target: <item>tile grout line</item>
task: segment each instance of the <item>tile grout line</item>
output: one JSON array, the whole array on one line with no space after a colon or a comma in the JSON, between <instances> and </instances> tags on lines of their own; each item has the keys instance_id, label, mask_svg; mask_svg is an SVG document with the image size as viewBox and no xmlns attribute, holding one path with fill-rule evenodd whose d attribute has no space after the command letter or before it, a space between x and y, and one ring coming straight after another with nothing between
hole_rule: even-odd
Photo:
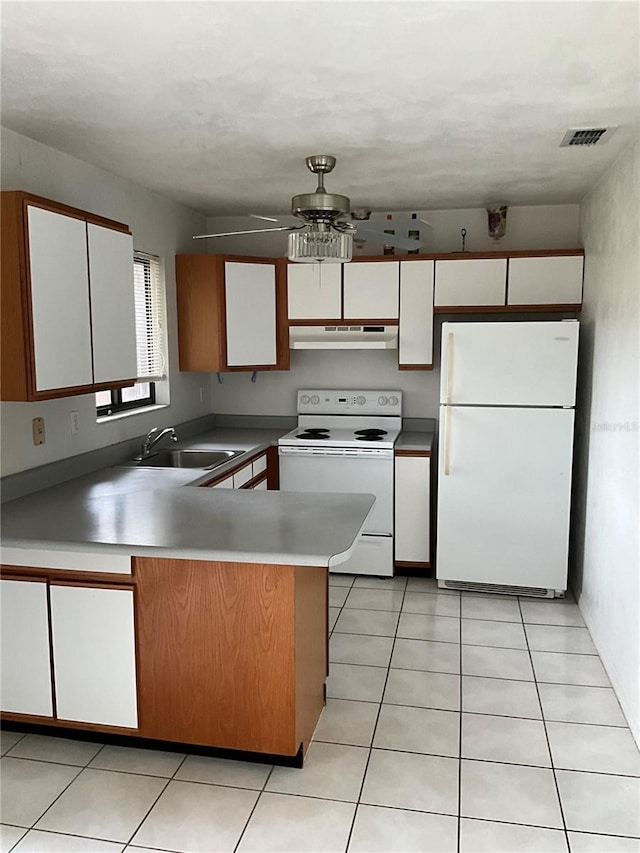
<instances>
[{"instance_id":1,"label":"tile grout line","mask_svg":"<svg viewBox=\"0 0 640 853\"><path fill-rule=\"evenodd\" d=\"M531 665L534 677L534 682L537 696L540 707L541 715L550 762L560 812L567 850L571 853L571 848L561 795L558 782L554 760L549 738L544 708L542 703L532 656L527 633L525 629L525 636ZM522 598L518 597L518 605L522 615L521 599Z\"/></svg>"},{"instance_id":2,"label":"tile grout line","mask_svg":"<svg viewBox=\"0 0 640 853\"><path fill-rule=\"evenodd\" d=\"M399 623L400 617L398 614L398 618L392 644L384 683L372 732L370 745L360 788L355 806L354 813L345 848L345 853L347 853L351 840L365 784L374 746L374 742L380 715L382 710L383 702L391 668L391 663L393 656ZM402 600L399 613L401 613L407 589L407 582L405 582L402 592Z\"/></svg>"},{"instance_id":3,"label":"tile grout line","mask_svg":"<svg viewBox=\"0 0 640 853\"><path fill-rule=\"evenodd\" d=\"M161 789L149 808L146 812L125 844L125 848L129 846L137 833L140 829L168 787L171 782L188 757L188 753L183 755L183 757L176 767L172 775L168 777L154 777L157 778L165 778L166 780L165 784Z\"/></svg>"},{"instance_id":4,"label":"tile grout line","mask_svg":"<svg viewBox=\"0 0 640 853\"><path fill-rule=\"evenodd\" d=\"M261 800L264 793L266 793L266 787L275 769L275 765L272 765L264 780L262 787L259 791L255 802L251 810L235 845L233 849L235 853L238 849L240 845L252 818Z\"/></svg>"}]
</instances>

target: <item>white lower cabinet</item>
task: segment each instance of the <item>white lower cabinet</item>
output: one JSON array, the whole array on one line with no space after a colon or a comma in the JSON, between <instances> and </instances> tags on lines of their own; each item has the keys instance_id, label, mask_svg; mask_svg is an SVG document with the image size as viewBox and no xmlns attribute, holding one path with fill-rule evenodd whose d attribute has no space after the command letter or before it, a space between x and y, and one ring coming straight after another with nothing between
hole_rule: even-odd
<instances>
[{"instance_id":1,"label":"white lower cabinet","mask_svg":"<svg viewBox=\"0 0 640 853\"><path fill-rule=\"evenodd\" d=\"M395 455L395 562L402 562L426 564L430 563L430 471L431 457L424 455Z\"/></svg>"},{"instance_id":2,"label":"white lower cabinet","mask_svg":"<svg viewBox=\"0 0 640 853\"><path fill-rule=\"evenodd\" d=\"M50 590L53 651L57 713L58 719L122 727L137 728L137 712L133 590L60 585L52 583Z\"/></svg>"},{"instance_id":3,"label":"white lower cabinet","mask_svg":"<svg viewBox=\"0 0 640 853\"><path fill-rule=\"evenodd\" d=\"M1 677L0 682L2 710L6 712L51 717L53 713L47 594L47 580L21 580L3 579L0 583L1 619Z\"/></svg>"}]
</instances>

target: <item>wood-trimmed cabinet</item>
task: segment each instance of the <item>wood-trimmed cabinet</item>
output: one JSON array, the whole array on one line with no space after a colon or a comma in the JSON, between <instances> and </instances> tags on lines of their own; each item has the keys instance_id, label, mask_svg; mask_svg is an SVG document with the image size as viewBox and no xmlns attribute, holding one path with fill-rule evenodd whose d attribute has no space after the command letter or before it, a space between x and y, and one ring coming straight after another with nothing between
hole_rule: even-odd
<instances>
[{"instance_id":1,"label":"wood-trimmed cabinet","mask_svg":"<svg viewBox=\"0 0 640 853\"><path fill-rule=\"evenodd\" d=\"M431 456L430 451L397 450L395 456L395 527L394 544L396 565L412 567L412 566L429 567L431 562L430 529L431 499Z\"/></svg>"},{"instance_id":2,"label":"wood-trimmed cabinet","mask_svg":"<svg viewBox=\"0 0 640 853\"><path fill-rule=\"evenodd\" d=\"M289 370L289 353L286 323L286 290L284 262L268 258L253 258L217 255L176 255L176 274L180 370L185 371L214 372L231 371Z\"/></svg>"},{"instance_id":3,"label":"wood-trimmed cabinet","mask_svg":"<svg viewBox=\"0 0 640 853\"><path fill-rule=\"evenodd\" d=\"M203 484L202 487L213 488L240 489L251 490L256 489L260 490L277 488L273 481L277 479L277 448L271 448L259 453L245 460L235 468L231 469ZM272 469L276 466L276 472Z\"/></svg>"},{"instance_id":4,"label":"wood-trimmed cabinet","mask_svg":"<svg viewBox=\"0 0 640 853\"><path fill-rule=\"evenodd\" d=\"M48 718L53 722L68 722L136 730L138 726L134 623L134 595L132 586L103 584L87 580L67 580L34 566L34 575L4 572L0 582L2 591L2 667L2 711L11 715Z\"/></svg>"},{"instance_id":5,"label":"wood-trimmed cabinet","mask_svg":"<svg viewBox=\"0 0 640 853\"><path fill-rule=\"evenodd\" d=\"M495 253L495 257L474 253L459 254L454 257L437 257L435 263L435 281L434 308L437 313L460 312L471 313L491 311L569 311L573 312L581 310L584 256L582 250L550 250L546 251Z\"/></svg>"},{"instance_id":6,"label":"wood-trimmed cabinet","mask_svg":"<svg viewBox=\"0 0 640 853\"><path fill-rule=\"evenodd\" d=\"M132 236L127 225L23 192L2 192L1 379L1 398L7 401L35 401L93 392L101 389L133 385L137 374Z\"/></svg>"}]
</instances>

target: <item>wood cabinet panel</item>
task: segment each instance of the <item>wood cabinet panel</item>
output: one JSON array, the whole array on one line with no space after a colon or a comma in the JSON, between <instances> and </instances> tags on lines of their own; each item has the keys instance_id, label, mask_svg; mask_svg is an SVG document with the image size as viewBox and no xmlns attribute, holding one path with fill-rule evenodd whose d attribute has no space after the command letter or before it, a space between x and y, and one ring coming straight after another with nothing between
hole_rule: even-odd
<instances>
[{"instance_id":1,"label":"wood cabinet panel","mask_svg":"<svg viewBox=\"0 0 640 853\"><path fill-rule=\"evenodd\" d=\"M292 755L297 752L295 717L294 602L294 569L290 566L242 564L140 558L135 561L138 584L137 617L139 660L140 735L149 737L230 748Z\"/></svg>"},{"instance_id":2,"label":"wood cabinet panel","mask_svg":"<svg viewBox=\"0 0 640 853\"><path fill-rule=\"evenodd\" d=\"M2 710L6 712L51 717L53 709L47 592L47 580L2 579L0 583L1 627L1 649L2 658L0 672Z\"/></svg>"}]
</instances>

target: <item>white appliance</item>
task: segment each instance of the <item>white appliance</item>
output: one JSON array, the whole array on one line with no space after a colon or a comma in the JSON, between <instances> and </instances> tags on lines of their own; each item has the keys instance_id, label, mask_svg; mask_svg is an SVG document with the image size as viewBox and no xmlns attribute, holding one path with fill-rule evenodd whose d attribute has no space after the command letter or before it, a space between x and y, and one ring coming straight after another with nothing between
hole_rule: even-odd
<instances>
[{"instance_id":1,"label":"white appliance","mask_svg":"<svg viewBox=\"0 0 640 853\"><path fill-rule=\"evenodd\" d=\"M278 440L280 490L328 493L367 493L375 495L376 501L350 559L332 569L337 572L383 576L393 576L393 552L394 444L401 430L402 391L331 390L299 390L297 397L298 426Z\"/></svg>"},{"instance_id":2,"label":"white appliance","mask_svg":"<svg viewBox=\"0 0 640 853\"><path fill-rule=\"evenodd\" d=\"M439 586L545 597L561 596L567 588L568 543L579 322L571 320L550 322L442 323L442 339L436 576Z\"/></svg>"}]
</instances>

